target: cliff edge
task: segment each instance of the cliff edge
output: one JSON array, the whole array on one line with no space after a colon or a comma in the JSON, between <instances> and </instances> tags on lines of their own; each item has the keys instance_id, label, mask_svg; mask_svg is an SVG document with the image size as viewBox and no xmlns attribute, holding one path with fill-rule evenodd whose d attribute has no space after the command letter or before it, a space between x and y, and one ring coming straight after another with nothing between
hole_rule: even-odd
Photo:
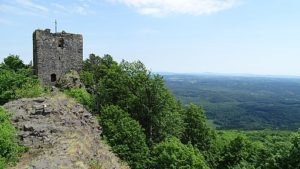
<instances>
[{"instance_id":1,"label":"cliff edge","mask_svg":"<svg viewBox=\"0 0 300 169\"><path fill-rule=\"evenodd\" d=\"M17 129L21 144L29 148L29 151L22 156L19 163L12 168L17 169L58 169L62 168L67 169L86 169L90 168L113 169L118 169L129 168L124 164L113 154L109 151L109 147L102 143L101 142L100 137L101 129L96 120L83 106L62 94L58 94L51 97L41 97L29 99L22 99L6 103L4 106L8 111L12 113L12 121Z\"/></svg>"}]
</instances>

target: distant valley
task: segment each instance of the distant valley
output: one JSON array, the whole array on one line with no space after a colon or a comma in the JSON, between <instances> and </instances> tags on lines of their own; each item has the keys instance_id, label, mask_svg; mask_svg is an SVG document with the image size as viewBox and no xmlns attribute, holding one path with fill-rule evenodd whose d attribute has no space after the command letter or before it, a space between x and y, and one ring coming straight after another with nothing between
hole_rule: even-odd
<instances>
[{"instance_id":1,"label":"distant valley","mask_svg":"<svg viewBox=\"0 0 300 169\"><path fill-rule=\"evenodd\" d=\"M284 130L297 130L300 126L300 78L265 77L245 76L231 76L204 74L197 75L179 74L167 74L163 75L167 85L179 100L184 104L193 103L200 105L205 109L207 118L212 121L215 127L219 129L234 129L257 130L263 129Z\"/></svg>"}]
</instances>

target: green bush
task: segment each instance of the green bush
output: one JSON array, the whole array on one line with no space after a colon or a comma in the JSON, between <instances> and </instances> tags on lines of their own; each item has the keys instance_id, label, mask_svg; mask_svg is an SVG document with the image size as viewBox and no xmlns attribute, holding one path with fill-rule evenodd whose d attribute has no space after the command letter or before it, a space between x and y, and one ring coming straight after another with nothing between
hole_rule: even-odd
<instances>
[{"instance_id":1,"label":"green bush","mask_svg":"<svg viewBox=\"0 0 300 169\"><path fill-rule=\"evenodd\" d=\"M30 74L30 70L24 69L20 70L16 72L12 70L0 69L0 104L3 104L11 100L18 99L16 98L31 97L35 97L39 96L43 93L43 89L38 80L36 77Z\"/></svg>"},{"instance_id":2,"label":"green bush","mask_svg":"<svg viewBox=\"0 0 300 169\"><path fill-rule=\"evenodd\" d=\"M42 95L43 91L44 93L44 88L38 83L34 82L32 83L28 82L30 83L25 83L25 84L21 86L21 88L16 89L15 92L17 98L23 98L28 97L26 98L36 97Z\"/></svg>"},{"instance_id":3,"label":"green bush","mask_svg":"<svg viewBox=\"0 0 300 169\"><path fill-rule=\"evenodd\" d=\"M64 93L71 97L73 97L75 100L91 109L93 108L94 104L95 100L94 102L94 97L83 88L70 88L72 89L65 90Z\"/></svg>"},{"instance_id":4,"label":"green bush","mask_svg":"<svg viewBox=\"0 0 300 169\"><path fill-rule=\"evenodd\" d=\"M16 143L16 132L14 126L11 124L10 119L10 118L7 111L4 110L4 108L0 107L0 169L5 167L8 163L12 163L16 162L17 159L20 154L20 153L24 151L24 148L20 146Z\"/></svg>"},{"instance_id":5,"label":"green bush","mask_svg":"<svg viewBox=\"0 0 300 169\"><path fill-rule=\"evenodd\" d=\"M91 161L89 165L90 169L102 169L102 166L100 162L96 161Z\"/></svg>"},{"instance_id":6,"label":"green bush","mask_svg":"<svg viewBox=\"0 0 300 169\"><path fill-rule=\"evenodd\" d=\"M116 153L121 159L126 161L130 166L131 168L136 169L141 169L146 168L147 158L149 149L146 144L146 138L141 127L138 122L131 118L128 113L122 110L116 106L108 106L104 107L99 118L101 125L103 129L102 135L106 138L114 153Z\"/></svg>"},{"instance_id":7,"label":"green bush","mask_svg":"<svg viewBox=\"0 0 300 169\"><path fill-rule=\"evenodd\" d=\"M92 73L88 71L81 71L80 74L80 79L87 89L91 89L92 90L94 88L95 84L94 76L93 73Z\"/></svg>"},{"instance_id":8,"label":"green bush","mask_svg":"<svg viewBox=\"0 0 300 169\"><path fill-rule=\"evenodd\" d=\"M0 64L0 105L1 105L11 100L14 100L19 98L28 97L35 97L39 96L44 93L44 90L39 81L37 77L33 75L33 73L32 69L28 66L24 65L22 61L17 57L13 56L8 56L8 57L4 59L4 62Z\"/></svg>"},{"instance_id":9,"label":"green bush","mask_svg":"<svg viewBox=\"0 0 300 169\"><path fill-rule=\"evenodd\" d=\"M206 163L204 159L204 158L200 152L192 147L192 145L185 145L181 143L179 139L175 138L170 138L156 145L151 153L151 158L150 167L148 168L159 169L207 169L209 168Z\"/></svg>"},{"instance_id":10,"label":"green bush","mask_svg":"<svg viewBox=\"0 0 300 169\"><path fill-rule=\"evenodd\" d=\"M0 169L4 169L7 164L6 161L6 159L0 156Z\"/></svg>"}]
</instances>

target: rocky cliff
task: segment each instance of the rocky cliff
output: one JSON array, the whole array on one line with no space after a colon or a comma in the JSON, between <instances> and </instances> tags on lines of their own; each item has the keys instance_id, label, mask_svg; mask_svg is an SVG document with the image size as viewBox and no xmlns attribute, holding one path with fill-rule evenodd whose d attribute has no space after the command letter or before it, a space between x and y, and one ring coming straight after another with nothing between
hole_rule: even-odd
<instances>
[{"instance_id":1,"label":"rocky cliff","mask_svg":"<svg viewBox=\"0 0 300 169\"><path fill-rule=\"evenodd\" d=\"M21 144L29 147L29 151L23 155L18 164L12 168L19 169L58 169L62 168L67 169L88 169L86 168L119 169L128 168L127 166L121 163L119 159L110 152L108 146L104 145L100 140L100 128L95 118L81 105L62 94L58 94L51 97L42 97L30 99L22 99L10 102L4 105L7 110L12 113L12 120L17 129Z\"/></svg>"}]
</instances>

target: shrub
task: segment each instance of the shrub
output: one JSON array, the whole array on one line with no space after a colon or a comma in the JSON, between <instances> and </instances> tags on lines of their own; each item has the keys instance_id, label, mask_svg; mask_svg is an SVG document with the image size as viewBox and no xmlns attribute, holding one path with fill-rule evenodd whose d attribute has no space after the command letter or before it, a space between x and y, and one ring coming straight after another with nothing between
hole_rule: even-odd
<instances>
[{"instance_id":1,"label":"shrub","mask_svg":"<svg viewBox=\"0 0 300 169\"><path fill-rule=\"evenodd\" d=\"M16 89L15 92L17 98L23 98L27 97L31 98L32 97L36 97L40 96L44 92L44 88L37 82L30 82L32 83L28 82L30 83L25 83L25 84L21 86L21 88Z\"/></svg>"},{"instance_id":2,"label":"shrub","mask_svg":"<svg viewBox=\"0 0 300 169\"><path fill-rule=\"evenodd\" d=\"M80 79L87 89L93 89L96 83L95 82L93 73L92 73L88 71L81 71L80 74Z\"/></svg>"},{"instance_id":3,"label":"shrub","mask_svg":"<svg viewBox=\"0 0 300 169\"><path fill-rule=\"evenodd\" d=\"M16 132L14 126L11 124L9 115L8 114L8 113L4 108L0 107L0 167L4 168L8 163L12 163L16 162L17 159L20 154L20 153L24 151L24 148L20 146L16 143Z\"/></svg>"},{"instance_id":4,"label":"shrub","mask_svg":"<svg viewBox=\"0 0 300 169\"><path fill-rule=\"evenodd\" d=\"M102 169L102 167L101 163L100 163L97 161L91 161L89 165L90 169Z\"/></svg>"},{"instance_id":5,"label":"shrub","mask_svg":"<svg viewBox=\"0 0 300 169\"><path fill-rule=\"evenodd\" d=\"M33 97L40 96L43 92L44 88L40 85L39 81L36 76L32 75L32 71L30 68L26 69L20 69L16 71L11 69L8 69L0 68L0 105L12 100L19 98L28 97Z\"/></svg>"},{"instance_id":6,"label":"shrub","mask_svg":"<svg viewBox=\"0 0 300 169\"><path fill-rule=\"evenodd\" d=\"M6 161L5 158L4 158L0 156L0 169L4 169L7 164L6 165Z\"/></svg>"},{"instance_id":7,"label":"shrub","mask_svg":"<svg viewBox=\"0 0 300 169\"><path fill-rule=\"evenodd\" d=\"M93 108L94 104L94 97L83 88L70 88L72 89L68 89L64 91L64 93L71 97L73 97L75 100L91 109Z\"/></svg>"}]
</instances>

